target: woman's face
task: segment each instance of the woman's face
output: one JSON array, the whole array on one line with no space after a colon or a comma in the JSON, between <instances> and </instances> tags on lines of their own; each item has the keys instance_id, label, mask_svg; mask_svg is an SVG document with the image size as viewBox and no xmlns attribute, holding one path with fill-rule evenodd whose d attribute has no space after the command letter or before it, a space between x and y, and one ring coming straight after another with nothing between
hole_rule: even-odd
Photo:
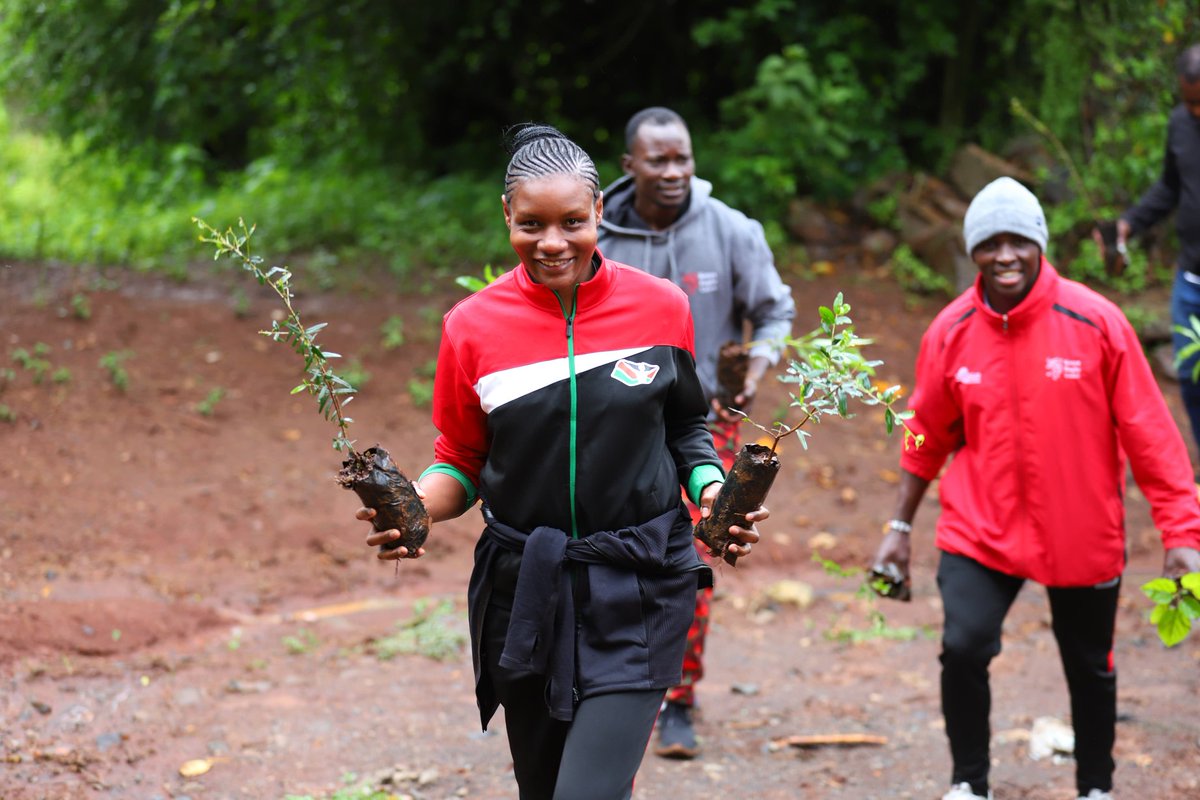
<instances>
[{"instance_id":1,"label":"woman's face","mask_svg":"<svg viewBox=\"0 0 1200 800\"><path fill-rule=\"evenodd\" d=\"M992 308L1002 314L1011 311L1032 289L1040 270L1041 251L1037 243L1014 233L999 233L985 240L976 246L971 255L981 274L984 291Z\"/></svg>"},{"instance_id":2,"label":"woman's face","mask_svg":"<svg viewBox=\"0 0 1200 800\"><path fill-rule=\"evenodd\" d=\"M598 226L602 211L602 198L593 196L592 188L578 176L562 174L526 179L517 184L510 199L502 198L506 223L510 232L510 243L533 280L557 292L569 291L577 284L587 280L592 274L591 260L597 244Z\"/></svg>"}]
</instances>

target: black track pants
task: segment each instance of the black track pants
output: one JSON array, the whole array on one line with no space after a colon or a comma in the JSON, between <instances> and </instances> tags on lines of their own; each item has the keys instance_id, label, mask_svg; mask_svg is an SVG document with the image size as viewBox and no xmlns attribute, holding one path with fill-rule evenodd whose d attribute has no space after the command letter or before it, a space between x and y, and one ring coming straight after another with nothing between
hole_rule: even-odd
<instances>
[{"instance_id":1,"label":"black track pants","mask_svg":"<svg viewBox=\"0 0 1200 800\"><path fill-rule=\"evenodd\" d=\"M509 621L510 609L505 606L505 597L487 608L483 635L485 664L497 696L504 709L506 729L521 800L626 800L631 797L634 776L640 766L666 689L618 692L587 698L577 705L572 723L550 719L545 697L545 676L501 668L498 663Z\"/></svg>"},{"instance_id":2,"label":"black track pants","mask_svg":"<svg viewBox=\"0 0 1200 800\"><path fill-rule=\"evenodd\" d=\"M988 673L990 661L1001 652L1001 624L1025 580L993 571L966 557L942 553L937 576L944 608L941 690L943 710L953 763L951 783L968 782L977 794L986 795L988 783L991 693ZM1116 712L1116 673L1111 659L1120 582L1111 585L1079 588L1047 588L1054 630L1067 680L1076 742L1077 788L1082 796L1092 789L1111 791Z\"/></svg>"}]
</instances>

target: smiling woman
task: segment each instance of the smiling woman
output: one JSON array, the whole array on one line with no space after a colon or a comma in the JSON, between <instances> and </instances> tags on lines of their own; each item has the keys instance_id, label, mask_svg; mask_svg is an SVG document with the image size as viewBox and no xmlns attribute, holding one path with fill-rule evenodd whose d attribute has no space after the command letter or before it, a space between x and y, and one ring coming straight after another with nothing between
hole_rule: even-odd
<instances>
[{"instance_id":1,"label":"smiling woman","mask_svg":"<svg viewBox=\"0 0 1200 800\"><path fill-rule=\"evenodd\" d=\"M435 523L460 515L480 499L484 524L468 592L477 699L484 727L501 704L521 800L587 796L609 800L628 798L666 689L679 681L698 588L711 586L712 574L692 545L692 525L680 489L709 516L724 476L706 423L707 405L696 370L688 297L671 282L604 258L596 247L603 205L595 165L583 150L553 127L527 124L512 131L502 205L519 265L455 306L444 319L434 393L435 461L418 480L420 495ZM760 507L728 530L734 556L748 554L767 511ZM367 536L368 546L379 546L400 534L388 530ZM412 554L400 547L378 554L386 560ZM373 509L361 509L359 519L373 518Z\"/></svg>"},{"instance_id":2,"label":"smiling woman","mask_svg":"<svg viewBox=\"0 0 1200 800\"><path fill-rule=\"evenodd\" d=\"M534 281L553 291L568 290L591 277L594 270L592 259L596 249L598 225L602 210L602 198L583 178L571 175L551 175L546 177L525 179L519 193L503 198L505 219L510 233L510 243Z\"/></svg>"}]
</instances>

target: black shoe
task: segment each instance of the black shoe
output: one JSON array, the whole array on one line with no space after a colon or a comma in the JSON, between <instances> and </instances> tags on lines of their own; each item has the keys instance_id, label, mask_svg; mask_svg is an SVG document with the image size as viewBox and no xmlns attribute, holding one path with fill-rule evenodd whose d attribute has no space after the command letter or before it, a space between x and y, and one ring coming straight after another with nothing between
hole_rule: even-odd
<instances>
[{"instance_id":1,"label":"black shoe","mask_svg":"<svg viewBox=\"0 0 1200 800\"><path fill-rule=\"evenodd\" d=\"M692 722L693 708L682 704L667 702L660 713L658 721L658 744L654 751L659 757L689 760L695 758L699 749Z\"/></svg>"}]
</instances>

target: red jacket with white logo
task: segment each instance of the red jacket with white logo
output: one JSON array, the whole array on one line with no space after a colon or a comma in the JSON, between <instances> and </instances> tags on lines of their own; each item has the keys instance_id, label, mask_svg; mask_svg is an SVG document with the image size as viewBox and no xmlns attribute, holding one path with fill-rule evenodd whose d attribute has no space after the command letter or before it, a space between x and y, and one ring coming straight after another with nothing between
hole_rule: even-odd
<instances>
[{"instance_id":1,"label":"red jacket with white logo","mask_svg":"<svg viewBox=\"0 0 1200 800\"><path fill-rule=\"evenodd\" d=\"M942 510L937 526L936 545L944 551L964 555L1000 572L1059 587L1096 585L1122 574L1125 558L1124 504L1126 460L1149 503L1165 547L1200 546L1200 510L1186 447L1156 383L1135 333L1118 306L1081 284L1062 278L1043 257L1039 276L1030 294L1008 314L999 314L984 303L980 280L941 311L923 336L910 408L916 412L909 426L927 438L920 448L907 447L900 466L918 476L932 481L952 455L939 487Z\"/></svg>"}]
</instances>

